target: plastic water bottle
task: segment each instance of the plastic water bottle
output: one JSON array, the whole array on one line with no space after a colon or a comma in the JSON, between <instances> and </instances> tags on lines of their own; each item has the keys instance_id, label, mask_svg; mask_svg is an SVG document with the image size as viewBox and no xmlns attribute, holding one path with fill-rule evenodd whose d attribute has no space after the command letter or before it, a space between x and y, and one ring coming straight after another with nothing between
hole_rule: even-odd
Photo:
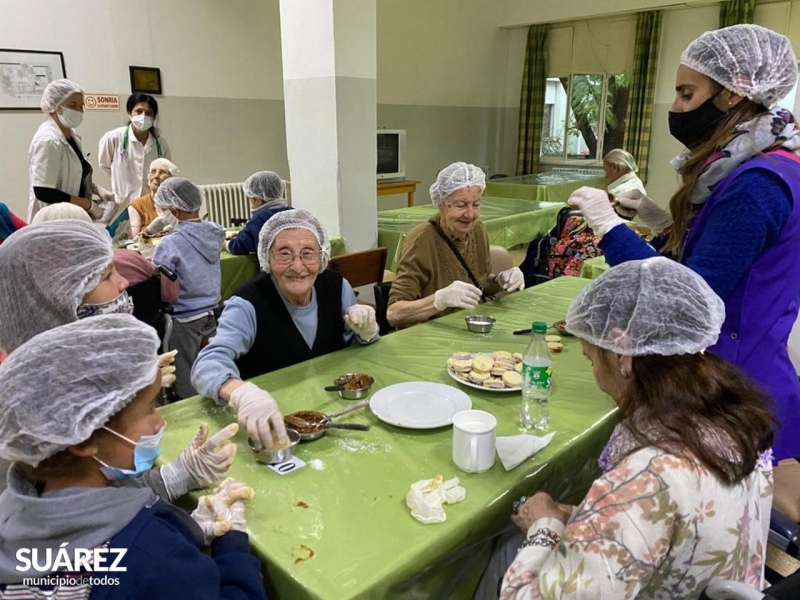
<instances>
[{"instance_id":1,"label":"plastic water bottle","mask_svg":"<svg viewBox=\"0 0 800 600\"><path fill-rule=\"evenodd\" d=\"M520 414L522 429L527 430L536 429L541 430L547 428L549 421L549 401L551 389L552 363L552 356L547 346L545 336L547 329L546 323L535 321L532 325L532 339L523 356L522 377L522 396Z\"/></svg>"}]
</instances>

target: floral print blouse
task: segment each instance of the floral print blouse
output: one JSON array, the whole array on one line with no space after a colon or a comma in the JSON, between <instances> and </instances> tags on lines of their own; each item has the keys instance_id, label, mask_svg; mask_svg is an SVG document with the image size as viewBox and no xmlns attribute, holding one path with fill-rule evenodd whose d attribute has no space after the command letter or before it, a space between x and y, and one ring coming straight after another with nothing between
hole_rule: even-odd
<instances>
[{"instance_id":1,"label":"floral print blouse","mask_svg":"<svg viewBox=\"0 0 800 600\"><path fill-rule=\"evenodd\" d=\"M629 454L593 484L583 502L575 509L566 526L555 518L538 519L530 528L528 540L505 575L500 596L502 600L607 598L612 599L696 599L712 579L720 578L743 582L759 589L763 586L763 570L772 494L772 473L769 461L761 461L753 472L739 484L726 486L690 455L676 455L648 445Z\"/></svg>"}]
</instances>

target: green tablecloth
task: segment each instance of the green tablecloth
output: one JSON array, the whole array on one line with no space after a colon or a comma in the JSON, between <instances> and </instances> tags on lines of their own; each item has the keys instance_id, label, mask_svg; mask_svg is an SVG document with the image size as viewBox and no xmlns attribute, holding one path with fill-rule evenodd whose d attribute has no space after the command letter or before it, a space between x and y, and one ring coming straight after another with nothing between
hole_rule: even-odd
<instances>
[{"instance_id":1,"label":"green tablecloth","mask_svg":"<svg viewBox=\"0 0 800 600\"><path fill-rule=\"evenodd\" d=\"M486 227L491 243L509 249L521 244L527 243L550 230L555 223L558 211L564 206L560 203L536 202L511 198L500 198L485 196L482 198L480 219ZM378 246L387 248L387 269L394 271L399 260L404 236L415 226L428 220L438 212L437 208L430 204L406 208L378 211Z\"/></svg>"},{"instance_id":2,"label":"green tablecloth","mask_svg":"<svg viewBox=\"0 0 800 600\"><path fill-rule=\"evenodd\" d=\"M550 428L558 433L544 451L508 473L498 461L487 473L472 475L460 472L451 459L452 429L412 430L385 425L365 409L341 420L371 424L371 432L333 431L316 441L300 445L295 453L309 465L283 477L254 462L241 431L236 437L240 449L230 475L252 486L257 494L246 510L252 548L262 562L272 597L292 599L409 598L445 598L460 584L454 598L467 597L487 559L490 535L509 523L511 505L521 494L543 489L565 502L578 502L597 475L596 459L612 430L615 421L613 401L597 389L578 340L566 337L564 352L555 355ZM457 386L471 396L474 408L486 410L498 417L498 436L518 435L520 393L492 393L461 386L448 376L444 364L453 351L524 351L530 337L512 335L512 330L529 326L533 318L553 322L564 317L570 299L589 282L583 279L563 277L487 304L391 334L370 346L347 349L253 379L275 397L285 413L310 408L331 412L349 403L321 389L340 373L356 371L369 373L376 379L372 393L394 383L423 380ZM171 460L191 441L200 420L208 421L213 431L235 420L234 411L197 397L159 409L169 425L162 445L164 459ZM404 500L412 482L436 476L459 477L467 492L464 502L445 506L447 521L425 526L412 518ZM499 319L490 335L472 334L465 330L463 316L480 311Z\"/></svg>"},{"instance_id":3,"label":"green tablecloth","mask_svg":"<svg viewBox=\"0 0 800 600\"><path fill-rule=\"evenodd\" d=\"M565 202L571 193L576 189L582 186L589 186L605 189L608 183L604 176L568 173L547 172L487 181L487 185L484 193L488 196L511 198L540 201Z\"/></svg>"},{"instance_id":4,"label":"green tablecloth","mask_svg":"<svg viewBox=\"0 0 800 600\"><path fill-rule=\"evenodd\" d=\"M258 274L260 270L257 255L234 255L222 250L220 264L221 270L221 301L227 300L240 285ZM335 236L330 236L332 256L339 256L346 252L343 238Z\"/></svg>"},{"instance_id":5,"label":"green tablecloth","mask_svg":"<svg viewBox=\"0 0 800 600\"><path fill-rule=\"evenodd\" d=\"M580 276L581 278L594 279L600 276L604 272L610 268L610 267L603 256L598 256L584 261L581 269Z\"/></svg>"}]
</instances>

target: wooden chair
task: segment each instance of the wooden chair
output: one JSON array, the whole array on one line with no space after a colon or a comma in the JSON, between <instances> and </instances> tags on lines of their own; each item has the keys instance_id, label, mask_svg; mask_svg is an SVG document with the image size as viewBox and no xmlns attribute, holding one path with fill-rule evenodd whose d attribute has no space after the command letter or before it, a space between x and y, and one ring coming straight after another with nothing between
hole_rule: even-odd
<instances>
[{"instance_id":1,"label":"wooden chair","mask_svg":"<svg viewBox=\"0 0 800 600\"><path fill-rule=\"evenodd\" d=\"M350 284L354 288L366 285L382 282L386 263L387 249L382 247L352 253L330 258L328 268L342 275Z\"/></svg>"}]
</instances>

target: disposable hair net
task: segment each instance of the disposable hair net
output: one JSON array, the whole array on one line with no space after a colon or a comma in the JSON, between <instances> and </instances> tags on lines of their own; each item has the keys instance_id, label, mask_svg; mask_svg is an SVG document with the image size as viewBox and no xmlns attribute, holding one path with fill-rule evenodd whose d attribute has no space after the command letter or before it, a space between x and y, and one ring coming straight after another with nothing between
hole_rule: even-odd
<instances>
[{"instance_id":1,"label":"disposable hair net","mask_svg":"<svg viewBox=\"0 0 800 600\"><path fill-rule=\"evenodd\" d=\"M725 315L724 303L698 274L683 265L662 256L643 260L626 262L610 269L584 288L571 302L566 318L566 330L589 343L625 356L696 354L716 343Z\"/></svg>"},{"instance_id":2,"label":"disposable hair net","mask_svg":"<svg viewBox=\"0 0 800 600\"><path fill-rule=\"evenodd\" d=\"M31 224L44 223L44 222L71 219L83 221L88 223L92 222L91 218L85 210L74 204L66 202L58 202L60 203L51 204L39 210L32 219Z\"/></svg>"},{"instance_id":3,"label":"disposable hair net","mask_svg":"<svg viewBox=\"0 0 800 600\"><path fill-rule=\"evenodd\" d=\"M37 335L13 352L0 369L0 458L11 461L18 461L35 467L41 462L70 446L87 440L95 430L106 424L110 417L128 405L136 394L154 382L158 370L157 355L159 341L155 330L130 315L113 314L99 316L64 325Z\"/></svg>"},{"instance_id":4,"label":"disposable hair net","mask_svg":"<svg viewBox=\"0 0 800 600\"><path fill-rule=\"evenodd\" d=\"M173 176L177 176L180 172L176 165L168 159L164 158L158 158L150 163L149 169L151 170L155 168L162 168L166 170Z\"/></svg>"},{"instance_id":5,"label":"disposable hair net","mask_svg":"<svg viewBox=\"0 0 800 600\"><path fill-rule=\"evenodd\" d=\"M460 189L473 186L481 187L481 191L485 190L485 174L480 168L474 165L463 162L457 162L448 166L440 171L436 180L429 190L432 203L437 207L451 194Z\"/></svg>"},{"instance_id":6,"label":"disposable hair net","mask_svg":"<svg viewBox=\"0 0 800 600\"><path fill-rule=\"evenodd\" d=\"M251 198L256 197L264 201L267 207L273 207L286 205L283 195L283 183L280 177L276 173L269 171L262 171L253 174L246 179L244 183L244 191L247 198Z\"/></svg>"},{"instance_id":7,"label":"disposable hair net","mask_svg":"<svg viewBox=\"0 0 800 600\"><path fill-rule=\"evenodd\" d=\"M162 209L168 209L172 208L188 212L192 212L199 211L202 205L203 198L199 188L187 179L179 177L171 177L162 183L159 187L153 199L156 206Z\"/></svg>"},{"instance_id":8,"label":"disposable hair net","mask_svg":"<svg viewBox=\"0 0 800 600\"><path fill-rule=\"evenodd\" d=\"M111 238L105 230L87 222L70 219L40 223L26 227L9 236L0 247L0 351L8 354L38 333L77 320L77 309L85 295L97 286L105 269L112 263L113 257Z\"/></svg>"},{"instance_id":9,"label":"disposable hair net","mask_svg":"<svg viewBox=\"0 0 800 600\"><path fill-rule=\"evenodd\" d=\"M83 93L82 89L79 85L72 81L67 79L59 79L49 83L45 88L40 103L40 109L46 114L51 114L56 111L57 107L62 103L70 96L75 93Z\"/></svg>"},{"instance_id":10,"label":"disposable hair net","mask_svg":"<svg viewBox=\"0 0 800 600\"><path fill-rule=\"evenodd\" d=\"M638 172L638 167L632 155L628 152L622 149L614 149L609 152L606 155L603 159L603 161L626 169L631 172Z\"/></svg>"},{"instance_id":11,"label":"disposable hair net","mask_svg":"<svg viewBox=\"0 0 800 600\"><path fill-rule=\"evenodd\" d=\"M798 73L796 57L788 38L769 29L756 25L747 24L728 27L704 33L687 47L681 57L681 63L707 76L736 94L750 99L759 104L769 107L792 90L797 80Z\"/></svg>"},{"instance_id":12,"label":"disposable hair net","mask_svg":"<svg viewBox=\"0 0 800 600\"><path fill-rule=\"evenodd\" d=\"M303 209L293 209L276 214L266 221L259 234L258 251L258 257L261 268L265 273L270 273L269 252L276 237L283 230L293 228L303 228L313 233L318 241L321 251L320 271L324 270L327 266L331 252L331 247L328 234L314 215Z\"/></svg>"}]
</instances>

